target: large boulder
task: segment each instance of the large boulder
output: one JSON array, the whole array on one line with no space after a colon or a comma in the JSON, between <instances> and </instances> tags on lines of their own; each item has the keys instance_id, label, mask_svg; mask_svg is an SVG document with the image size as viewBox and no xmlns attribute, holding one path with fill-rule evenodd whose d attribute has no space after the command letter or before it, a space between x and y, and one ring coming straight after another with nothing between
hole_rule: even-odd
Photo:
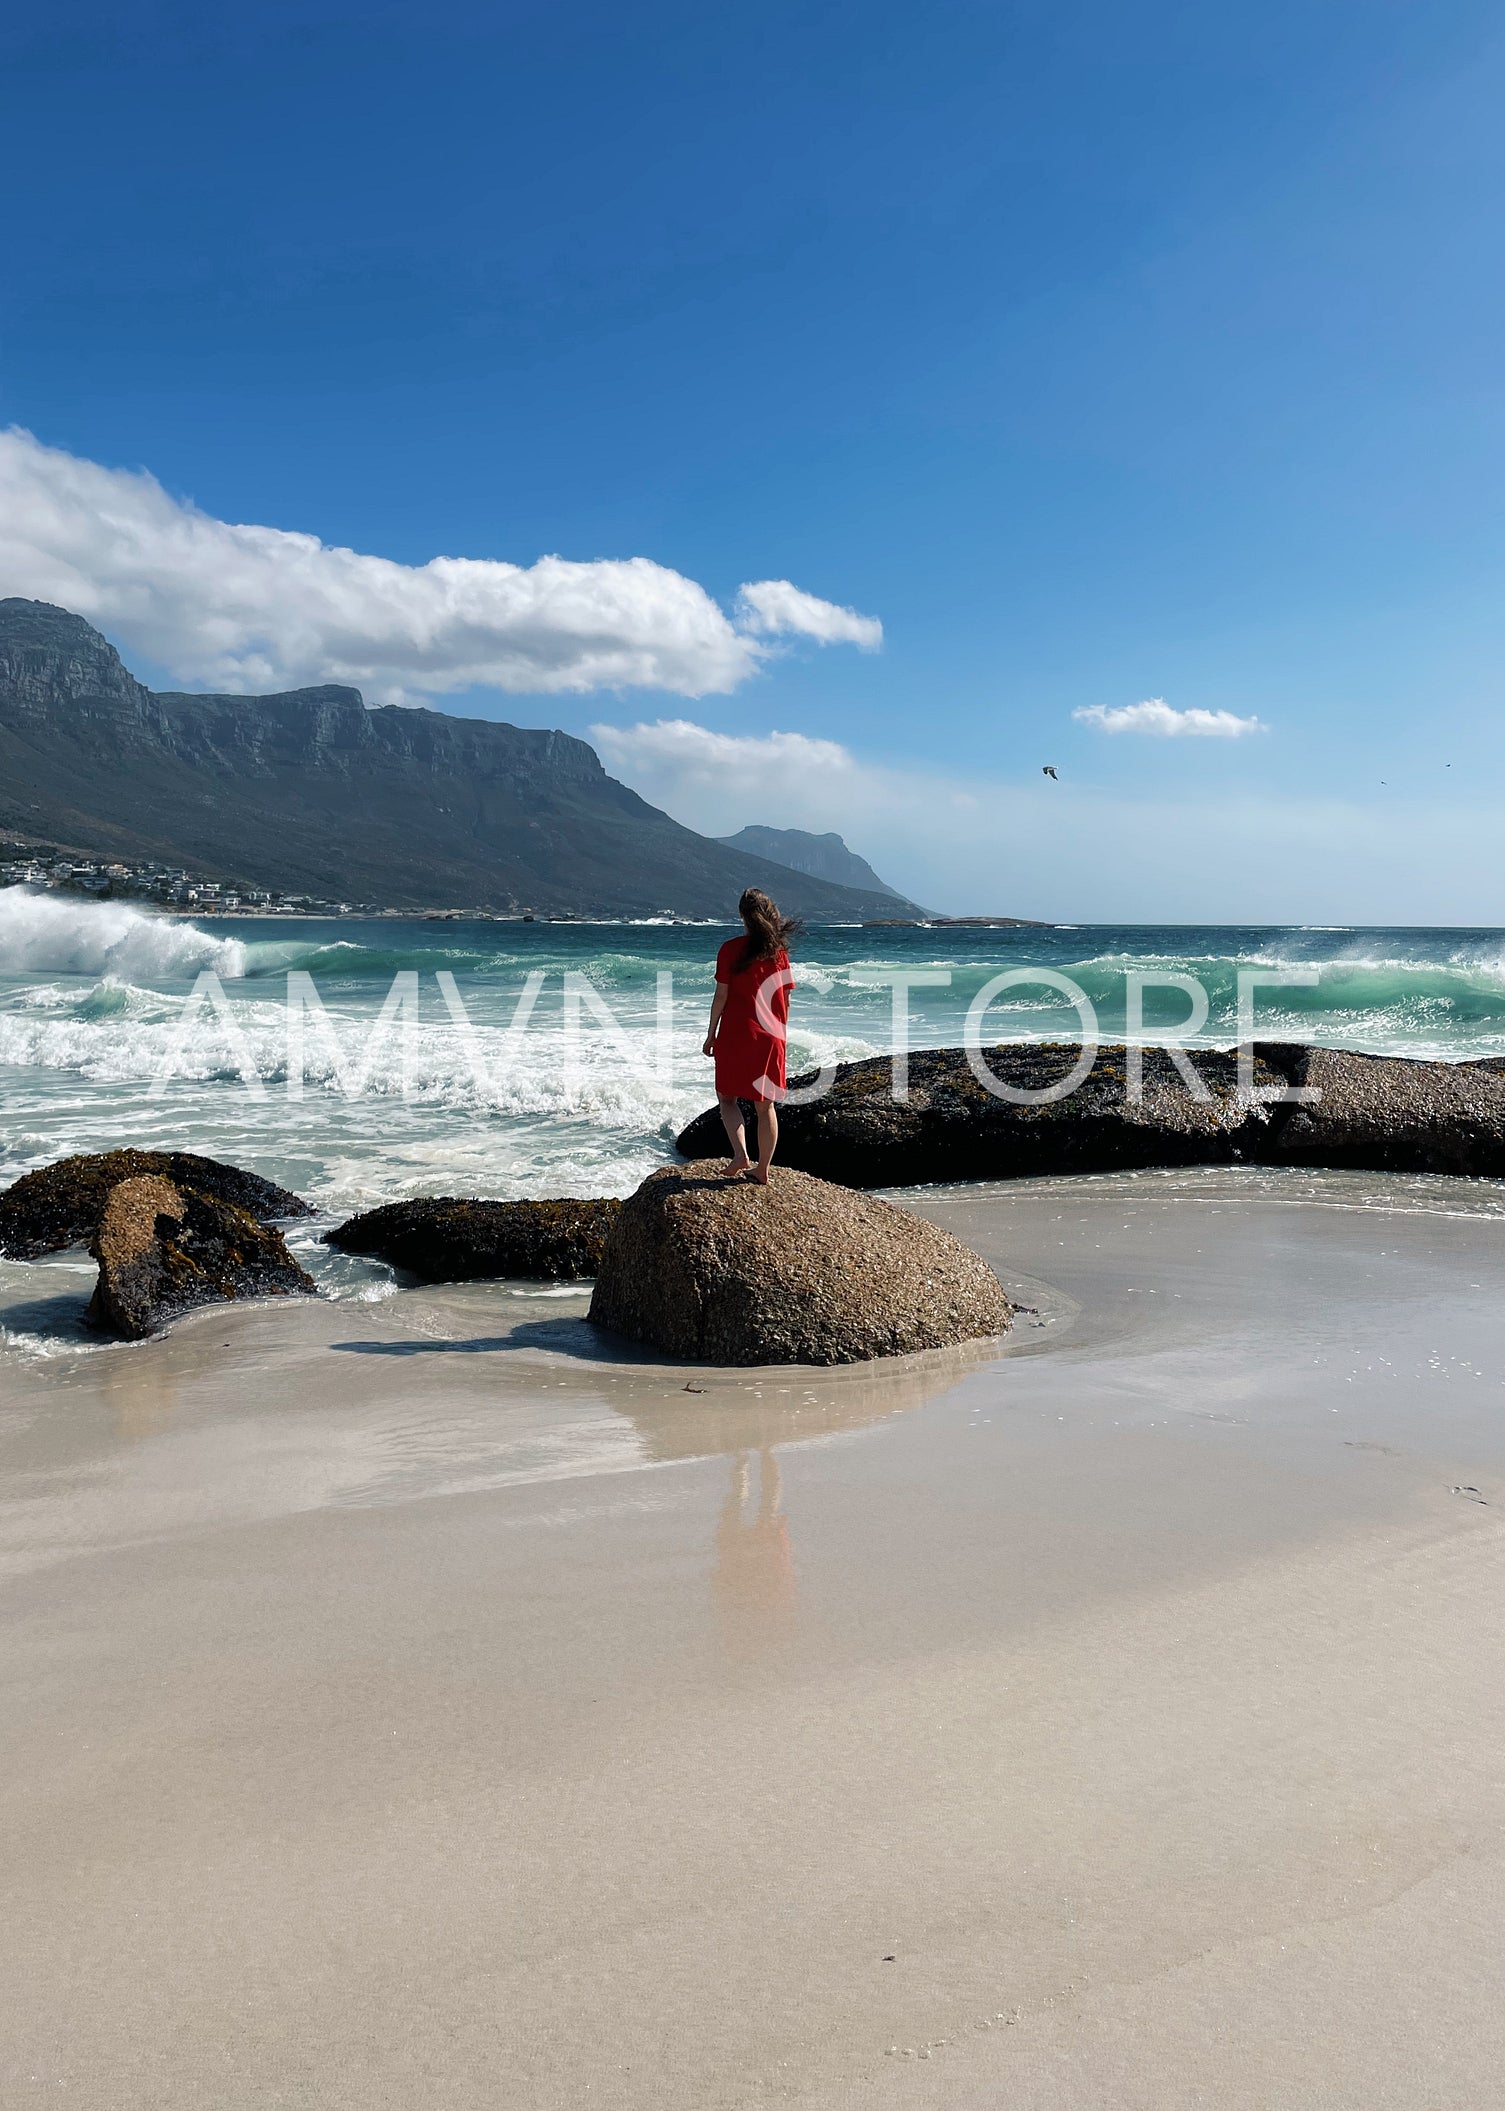
<instances>
[{"instance_id":1,"label":"large boulder","mask_svg":"<svg viewBox=\"0 0 1505 2111\"><path fill-rule=\"evenodd\" d=\"M91 1249L101 1271L88 1314L92 1323L125 1339L148 1337L183 1312L208 1303L261 1297L315 1294L315 1285L288 1252L280 1233L233 1204L171 1183L157 1174L119 1181L106 1199Z\"/></svg>"},{"instance_id":2,"label":"large boulder","mask_svg":"<svg viewBox=\"0 0 1505 2111\"><path fill-rule=\"evenodd\" d=\"M313 1214L309 1205L290 1191L241 1168L189 1152L124 1149L69 1157L26 1174L0 1196L0 1258L32 1259L91 1241L99 1229L109 1193L124 1180L156 1176L236 1208L262 1223Z\"/></svg>"},{"instance_id":3,"label":"large boulder","mask_svg":"<svg viewBox=\"0 0 1505 2111\"><path fill-rule=\"evenodd\" d=\"M1196 1051L1194 1061L1209 1097L1198 1100L1164 1051L1145 1051L1140 1098L1130 1097L1125 1048L1104 1045L1083 1084L1061 1098L1026 1105L997 1096L975 1075L961 1048L912 1052L906 1100L893 1097L891 1062L886 1056L840 1065L824 1098L780 1110L780 1161L847 1186L864 1188L1234 1160L1244 1133L1267 1124L1263 1105L1255 1111L1239 1090L1236 1051ZM1080 1056L1077 1047L1019 1042L985 1050L991 1071L1013 1089L1039 1093L1064 1079ZM730 1155L718 1111L712 1107L681 1132L676 1147L688 1158ZM1253 1064L1256 1087L1279 1088L1286 1079L1259 1055Z\"/></svg>"},{"instance_id":4,"label":"large boulder","mask_svg":"<svg viewBox=\"0 0 1505 2111\"><path fill-rule=\"evenodd\" d=\"M1367 1055L1346 1050L1313 1047L1274 1051L1294 1082L1321 1095L1312 1103L1287 1107L1248 1153L1276 1164L1499 1177L1505 1174L1505 1077L1496 1061L1449 1063Z\"/></svg>"},{"instance_id":5,"label":"large boulder","mask_svg":"<svg viewBox=\"0 0 1505 2111\"><path fill-rule=\"evenodd\" d=\"M884 1202L776 1165L769 1186L728 1179L714 1160L653 1173L623 1204L607 1242L589 1314L596 1324L681 1358L721 1365L843 1364L933 1348L1005 1332L1013 1309L988 1264L940 1228Z\"/></svg>"},{"instance_id":6,"label":"large boulder","mask_svg":"<svg viewBox=\"0 0 1505 2111\"><path fill-rule=\"evenodd\" d=\"M984 1087L959 1048L912 1053L908 1100L894 1099L890 1059L882 1057L839 1066L830 1090L821 1100L781 1110L781 1161L853 1187L874 1187L1207 1163L1241 1162L1505 1177L1505 1063L1495 1057L1457 1064L1370 1055L1293 1043L1259 1042L1252 1049L1253 1096L1240 1090L1237 1050L1186 1051L1209 1096L1196 1099L1165 1051L1145 1050L1141 1095L1130 1097L1126 1049L1104 1044L1082 1084L1059 1099L1034 1105L1012 1103ZM1038 1090L1066 1076L1080 1053L1072 1046L1019 1042L985 1051L992 1073L1016 1089ZM730 1150L714 1107L689 1124L676 1141L685 1157L724 1156ZM1289 1086L1313 1087L1320 1096L1309 1105L1262 1095Z\"/></svg>"},{"instance_id":7,"label":"large boulder","mask_svg":"<svg viewBox=\"0 0 1505 2111\"><path fill-rule=\"evenodd\" d=\"M597 1273L606 1238L621 1206L615 1199L498 1201L434 1198L396 1202L359 1214L326 1234L326 1242L346 1251L379 1257L427 1281L452 1281L506 1277L529 1277L564 1280L591 1278Z\"/></svg>"}]
</instances>

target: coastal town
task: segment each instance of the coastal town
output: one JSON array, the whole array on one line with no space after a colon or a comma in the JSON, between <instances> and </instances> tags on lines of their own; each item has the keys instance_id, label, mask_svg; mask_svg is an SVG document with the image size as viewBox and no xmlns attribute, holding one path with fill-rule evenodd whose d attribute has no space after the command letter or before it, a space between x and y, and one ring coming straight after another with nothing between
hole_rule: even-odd
<instances>
[{"instance_id":1,"label":"coastal town","mask_svg":"<svg viewBox=\"0 0 1505 2111\"><path fill-rule=\"evenodd\" d=\"M0 886L21 884L95 898L144 900L169 910L245 915L299 913L325 915L378 914L376 907L239 886L231 882L206 879L163 863L140 864L87 858L14 842L0 842Z\"/></svg>"}]
</instances>

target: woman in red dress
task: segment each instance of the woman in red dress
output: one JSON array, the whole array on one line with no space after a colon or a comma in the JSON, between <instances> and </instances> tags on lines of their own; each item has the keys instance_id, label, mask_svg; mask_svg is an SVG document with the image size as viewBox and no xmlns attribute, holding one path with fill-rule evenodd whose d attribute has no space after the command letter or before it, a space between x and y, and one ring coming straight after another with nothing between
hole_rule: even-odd
<instances>
[{"instance_id":1,"label":"woman in red dress","mask_svg":"<svg viewBox=\"0 0 1505 2111\"><path fill-rule=\"evenodd\" d=\"M745 935L725 942L717 955L715 995L703 1052L715 1060L715 1087L722 1117L732 1148L731 1178L748 1174L766 1186L778 1135L776 1104L786 1084L786 1032L792 979L786 946L800 928L795 920L783 918L774 902L762 890L748 889L738 902ZM752 1100L757 1114L758 1159L755 1167L746 1147L741 1100Z\"/></svg>"}]
</instances>

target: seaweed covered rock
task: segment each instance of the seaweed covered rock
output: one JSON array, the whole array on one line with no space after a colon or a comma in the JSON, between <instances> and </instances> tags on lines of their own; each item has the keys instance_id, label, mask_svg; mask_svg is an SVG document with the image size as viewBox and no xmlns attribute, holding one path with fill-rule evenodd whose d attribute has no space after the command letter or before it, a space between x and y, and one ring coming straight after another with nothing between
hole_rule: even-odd
<instances>
[{"instance_id":1,"label":"seaweed covered rock","mask_svg":"<svg viewBox=\"0 0 1505 2111\"><path fill-rule=\"evenodd\" d=\"M890 1059L883 1057L840 1066L825 1097L781 1111L781 1160L856 1188L1232 1161L1505 1178L1505 1059L1447 1063L1261 1040L1251 1050L1253 1092L1240 1089L1237 1050L1185 1050L1207 1097L1196 1096L1165 1050L1144 1051L1141 1092L1132 1092L1128 1050L1103 1044L1084 1079L1058 1099L1022 1104L993 1091L974 1074L961 1048L912 1053L907 1100L894 1097ZM1075 1046L1018 1042L983 1051L993 1076L1014 1091L1038 1092L1065 1079L1081 1053ZM682 1131L677 1148L690 1159L729 1152L718 1113L713 1107ZM1318 1095L1304 1104L1282 1096L1293 1085Z\"/></svg>"},{"instance_id":2,"label":"seaweed covered rock","mask_svg":"<svg viewBox=\"0 0 1505 2111\"><path fill-rule=\"evenodd\" d=\"M776 1166L768 1186L727 1178L714 1160L654 1173L623 1204L607 1243L589 1313L592 1322L681 1358L723 1365L840 1364L908 1353L1003 1333L1013 1310L991 1268L947 1232L888 1203Z\"/></svg>"},{"instance_id":3,"label":"seaweed covered rock","mask_svg":"<svg viewBox=\"0 0 1505 2111\"><path fill-rule=\"evenodd\" d=\"M1500 1177L1505 1174L1505 1079L1495 1059L1459 1064L1369 1055L1338 1049L1302 1047L1271 1050L1294 1083L1320 1095L1309 1104L1289 1106L1249 1153L1274 1163L1371 1170Z\"/></svg>"},{"instance_id":4,"label":"seaweed covered rock","mask_svg":"<svg viewBox=\"0 0 1505 2111\"><path fill-rule=\"evenodd\" d=\"M92 1323L127 1340L147 1337L184 1312L209 1303L259 1297L314 1294L314 1284L288 1252L280 1233L230 1202L177 1186L157 1174L118 1181L106 1198L91 1250L101 1270L88 1315Z\"/></svg>"},{"instance_id":5,"label":"seaweed covered rock","mask_svg":"<svg viewBox=\"0 0 1505 2111\"><path fill-rule=\"evenodd\" d=\"M498 1201L433 1198L396 1202L357 1215L325 1235L328 1243L346 1251L379 1257L427 1281L454 1281L515 1276L574 1281L596 1275L605 1241L621 1205L615 1199Z\"/></svg>"},{"instance_id":6,"label":"seaweed covered rock","mask_svg":"<svg viewBox=\"0 0 1505 2111\"><path fill-rule=\"evenodd\" d=\"M780 1161L830 1180L858 1188L1230 1161L1249 1129L1265 1129L1266 1107L1240 1093L1236 1051L1195 1050L1192 1059L1207 1096L1198 1099L1165 1051L1145 1050L1140 1094L1132 1094L1127 1049L1104 1045L1083 1082L1056 1100L1013 1101L990 1089L974 1072L961 1048L920 1051L909 1055L907 1098L894 1097L891 1059L883 1057L840 1065L830 1090L818 1101L781 1109ZM1040 1094L1063 1082L1081 1055L1072 1045L1016 1043L983 1050L993 1076L1012 1091ZM730 1155L719 1115L713 1107L682 1131L676 1147L687 1158ZM1253 1084L1274 1090L1286 1083L1284 1074L1256 1054Z\"/></svg>"},{"instance_id":7,"label":"seaweed covered rock","mask_svg":"<svg viewBox=\"0 0 1505 2111\"><path fill-rule=\"evenodd\" d=\"M110 1193L121 1181L154 1176L194 1190L198 1195L225 1202L262 1223L310 1215L310 1206L288 1190L241 1168L189 1152L126 1149L69 1157L26 1174L0 1196L0 1258L32 1259L90 1241L99 1229Z\"/></svg>"}]
</instances>

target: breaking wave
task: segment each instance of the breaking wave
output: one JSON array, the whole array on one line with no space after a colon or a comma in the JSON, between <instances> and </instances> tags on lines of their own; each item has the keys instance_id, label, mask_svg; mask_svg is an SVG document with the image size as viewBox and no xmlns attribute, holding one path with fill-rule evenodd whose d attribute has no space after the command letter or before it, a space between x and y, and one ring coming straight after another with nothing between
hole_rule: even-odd
<instances>
[{"instance_id":1,"label":"breaking wave","mask_svg":"<svg viewBox=\"0 0 1505 2111\"><path fill-rule=\"evenodd\" d=\"M391 1102L481 1117L547 1117L648 1134L677 1125L705 1104L711 1073L700 1053L704 1008L698 1001L678 1006L668 1044L661 1043L657 1028L624 1012L616 1031L566 1031L556 1002L540 1004L527 1030L514 1036L507 1023L515 991L488 1018L475 1003L468 1031L458 1029L431 988L414 1023L377 1030L374 1004L341 1007L297 1032L297 1076L306 1092L341 1100ZM83 988L51 982L26 990L0 1011L0 1065L39 1072L71 1072L98 1085L144 1087L161 1078L286 1095L291 1048L289 1013L275 984L261 996L240 993L222 1018L211 1005L186 1018L183 992L163 993L106 980ZM859 1036L808 1031L790 1033L790 1063L796 1069L872 1054L875 1045Z\"/></svg>"},{"instance_id":2,"label":"breaking wave","mask_svg":"<svg viewBox=\"0 0 1505 2111\"><path fill-rule=\"evenodd\" d=\"M134 982L189 980L205 967L226 978L240 979L245 971L245 946L237 939L215 936L188 922L151 915L121 902L89 903L18 887L0 888L0 977L31 973L103 976Z\"/></svg>"},{"instance_id":3,"label":"breaking wave","mask_svg":"<svg viewBox=\"0 0 1505 2111\"><path fill-rule=\"evenodd\" d=\"M1202 1041L1230 1041L1238 1032L1238 979L1241 971L1261 978L1254 997L1259 1033L1266 1038L1287 1037L1356 1046L1373 1052L1453 1059L1505 1050L1505 961L1496 945L1453 949L1443 957L1423 958L1421 947L1409 955L1353 951L1319 954L1294 947L1235 955L1147 953L1094 956L1069 970L1098 1007L1104 1031L1123 1030L1125 974L1191 976L1204 987L1210 1004ZM1175 992L1146 991L1146 1021L1172 1026L1187 1016L1187 998ZM1305 975L1315 978L1305 983L1286 979Z\"/></svg>"}]
</instances>

